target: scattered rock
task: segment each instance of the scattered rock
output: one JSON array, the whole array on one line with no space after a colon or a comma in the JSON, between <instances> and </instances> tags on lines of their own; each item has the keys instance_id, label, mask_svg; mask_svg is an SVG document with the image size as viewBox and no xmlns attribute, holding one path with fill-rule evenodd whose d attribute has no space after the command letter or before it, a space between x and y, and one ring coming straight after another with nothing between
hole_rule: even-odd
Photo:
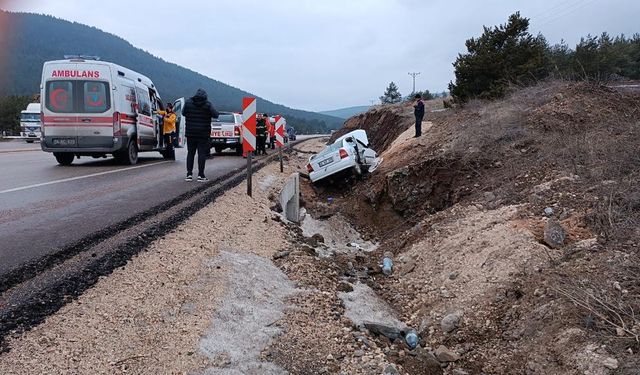
<instances>
[{"instance_id":1,"label":"scattered rock","mask_svg":"<svg viewBox=\"0 0 640 375\"><path fill-rule=\"evenodd\" d=\"M441 322L441 328L443 332L448 333L452 332L457 329L461 318L461 314L458 312L450 314L449 314L444 317Z\"/></svg>"},{"instance_id":2,"label":"scattered rock","mask_svg":"<svg viewBox=\"0 0 640 375\"><path fill-rule=\"evenodd\" d=\"M558 248L563 246L566 238L566 232L562 227L556 220L550 219L545 226L544 231L544 242L552 248Z\"/></svg>"},{"instance_id":3,"label":"scattered rock","mask_svg":"<svg viewBox=\"0 0 640 375\"><path fill-rule=\"evenodd\" d=\"M613 281L613 285L616 290L621 291L622 291L622 288L619 282L617 281L615 281L614 283Z\"/></svg>"},{"instance_id":4,"label":"scattered rock","mask_svg":"<svg viewBox=\"0 0 640 375\"><path fill-rule=\"evenodd\" d=\"M399 328L372 322L364 322L364 326L373 334L386 337L393 341L401 337L403 332Z\"/></svg>"},{"instance_id":5,"label":"scattered rock","mask_svg":"<svg viewBox=\"0 0 640 375\"><path fill-rule=\"evenodd\" d=\"M348 293L353 291L354 290L352 285L350 283L343 281L339 283L338 287L338 291Z\"/></svg>"},{"instance_id":6,"label":"scattered rock","mask_svg":"<svg viewBox=\"0 0 640 375\"><path fill-rule=\"evenodd\" d=\"M274 254L273 257L274 260L280 259L286 257L290 255L290 251L286 251L280 251Z\"/></svg>"},{"instance_id":7,"label":"scattered rock","mask_svg":"<svg viewBox=\"0 0 640 375\"><path fill-rule=\"evenodd\" d=\"M619 364L617 359L610 357L606 357L603 362L603 366L611 370L615 370L618 369Z\"/></svg>"},{"instance_id":8,"label":"scattered rock","mask_svg":"<svg viewBox=\"0 0 640 375\"><path fill-rule=\"evenodd\" d=\"M459 360L460 356L455 352L442 345L441 345L436 349L435 354L436 358L441 362L454 362Z\"/></svg>"},{"instance_id":9,"label":"scattered rock","mask_svg":"<svg viewBox=\"0 0 640 375\"><path fill-rule=\"evenodd\" d=\"M452 294L444 287L442 287L440 291L442 297L445 298L453 298Z\"/></svg>"},{"instance_id":10,"label":"scattered rock","mask_svg":"<svg viewBox=\"0 0 640 375\"><path fill-rule=\"evenodd\" d=\"M395 365L393 364L389 364L384 370L383 375L398 375L400 374Z\"/></svg>"},{"instance_id":11,"label":"scattered rock","mask_svg":"<svg viewBox=\"0 0 640 375\"><path fill-rule=\"evenodd\" d=\"M419 346L415 351L419 360L424 367L426 371L423 373L430 374L442 374L441 364L440 363L433 353L426 349Z\"/></svg>"},{"instance_id":12,"label":"scattered rock","mask_svg":"<svg viewBox=\"0 0 640 375\"><path fill-rule=\"evenodd\" d=\"M451 280L455 280L459 275L459 273L454 271L454 272L449 273L448 278Z\"/></svg>"},{"instance_id":13,"label":"scattered rock","mask_svg":"<svg viewBox=\"0 0 640 375\"><path fill-rule=\"evenodd\" d=\"M496 195L492 192L486 192L483 194L486 202L490 202L495 200L496 199Z\"/></svg>"},{"instance_id":14,"label":"scattered rock","mask_svg":"<svg viewBox=\"0 0 640 375\"><path fill-rule=\"evenodd\" d=\"M456 369L452 371L452 375L468 375L470 374L466 371L462 369Z\"/></svg>"},{"instance_id":15,"label":"scattered rock","mask_svg":"<svg viewBox=\"0 0 640 375\"><path fill-rule=\"evenodd\" d=\"M551 216L555 213L554 212L553 208L549 207L546 207L544 210L544 214L547 216Z\"/></svg>"},{"instance_id":16,"label":"scattered rock","mask_svg":"<svg viewBox=\"0 0 640 375\"><path fill-rule=\"evenodd\" d=\"M196 313L197 308L196 304L192 302L185 302L181 307L181 312L192 315Z\"/></svg>"},{"instance_id":17,"label":"scattered rock","mask_svg":"<svg viewBox=\"0 0 640 375\"><path fill-rule=\"evenodd\" d=\"M354 351L354 356L357 357L363 357L364 355L364 351L362 350L358 350Z\"/></svg>"},{"instance_id":18,"label":"scattered rock","mask_svg":"<svg viewBox=\"0 0 640 375\"><path fill-rule=\"evenodd\" d=\"M424 317L421 321L419 326L418 329L419 334L424 337L428 335L431 322L428 317Z\"/></svg>"},{"instance_id":19,"label":"scattered rock","mask_svg":"<svg viewBox=\"0 0 640 375\"><path fill-rule=\"evenodd\" d=\"M324 236L323 236L320 234L314 234L311 238L315 240L317 244L318 243L324 243L325 241Z\"/></svg>"},{"instance_id":20,"label":"scattered rock","mask_svg":"<svg viewBox=\"0 0 640 375\"><path fill-rule=\"evenodd\" d=\"M416 264L414 260L410 260L401 266L400 275L403 276L408 274L414 271Z\"/></svg>"}]
</instances>

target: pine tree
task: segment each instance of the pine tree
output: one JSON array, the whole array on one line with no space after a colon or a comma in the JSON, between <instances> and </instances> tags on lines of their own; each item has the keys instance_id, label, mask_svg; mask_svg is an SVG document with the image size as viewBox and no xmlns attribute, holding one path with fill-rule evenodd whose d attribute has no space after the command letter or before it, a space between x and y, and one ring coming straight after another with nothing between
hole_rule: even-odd
<instances>
[{"instance_id":1,"label":"pine tree","mask_svg":"<svg viewBox=\"0 0 640 375\"><path fill-rule=\"evenodd\" d=\"M384 93L384 95L380 97L380 99L381 103L385 104L389 104L398 103L402 100L402 96L397 86L394 82L391 82Z\"/></svg>"},{"instance_id":2,"label":"pine tree","mask_svg":"<svg viewBox=\"0 0 640 375\"><path fill-rule=\"evenodd\" d=\"M482 35L477 38L472 38L466 41L467 53L459 55L454 64L456 82L449 85L450 94L457 100L463 102L475 97L486 98L496 98L504 95L509 84L528 85L547 75L547 53L548 45L542 35L534 36L528 32L529 19L522 17L518 12L510 16L506 24L491 28L485 27Z\"/></svg>"}]
</instances>

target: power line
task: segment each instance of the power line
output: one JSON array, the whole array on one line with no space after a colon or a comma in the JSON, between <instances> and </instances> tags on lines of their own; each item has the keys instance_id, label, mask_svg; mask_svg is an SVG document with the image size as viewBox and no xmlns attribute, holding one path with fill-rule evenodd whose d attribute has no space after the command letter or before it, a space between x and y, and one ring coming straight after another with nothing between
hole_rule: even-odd
<instances>
[{"instance_id":1,"label":"power line","mask_svg":"<svg viewBox=\"0 0 640 375\"><path fill-rule=\"evenodd\" d=\"M547 25L572 14L596 2L598 0L585 0L567 7L560 10L554 14L547 17L541 19L538 24L538 27L542 26Z\"/></svg>"},{"instance_id":2,"label":"power line","mask_svg":"<svg viewBox=\"0 0 640 375\"><path fill-rule=\"evenodd\" d=\"M412 94L416 93L415 92L415 84L416 76L422 73L418 72L410 72L408 73L413 79L413 89Z\"/></svg>"},{"instance_id":3,"label":"power line","mask_svg":"<svg viewBox=\"0 0 640 375\"><path fill-rule=\"evenodd\" d=\"M529 18L534 19L543 18L547 18L556 14L564 8L573 6L583 1L584 0L566 0L557 3L550 7L548 7L541 11L535 14L530 16Z\"/></svg>"}]
</instances>

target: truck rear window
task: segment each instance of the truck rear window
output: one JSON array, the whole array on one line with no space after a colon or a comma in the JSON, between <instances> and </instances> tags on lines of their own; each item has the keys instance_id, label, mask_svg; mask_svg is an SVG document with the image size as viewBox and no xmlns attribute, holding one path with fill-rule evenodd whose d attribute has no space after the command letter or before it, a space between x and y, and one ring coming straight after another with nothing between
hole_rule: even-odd
<instances>
[{"instance_id":1,"label":"truck rear window","mask_svg":"<svg viewBox=\"0 0 640 375\"><path fill-rule=\"evenodd\" d=\"M103 113L111 109L109 84L107 82L95 81L59 81L55 81L50 81L46 83L45 101L46 108L55 113Z\"/></svg>"},{"instance_id":2,"label":"truck rear window","mask_svg":"<svg viewBox=\"0 0 640 375\"><path fill-rule=\"evenodd\" d=\"M220 113L218 117L218 118L213 120L214 122L231 123L235 123L235 116L232 114L226 114Z\"/></svg>"}]
</instances>

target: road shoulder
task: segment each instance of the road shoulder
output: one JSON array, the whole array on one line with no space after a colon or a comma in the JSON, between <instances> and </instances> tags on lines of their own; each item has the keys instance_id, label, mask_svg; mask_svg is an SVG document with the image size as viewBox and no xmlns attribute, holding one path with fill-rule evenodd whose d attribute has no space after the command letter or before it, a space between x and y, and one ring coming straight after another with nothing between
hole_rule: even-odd
<instances>
[{"instance_id":1,"label":"road shoulder","mask_svg":"<svg viewBox=\"0 0 640 375\"><path fill-rule=\"evenodd\" d=\"M201 346L202 335L210 329L216 309L222 306L229 290L226 286L233 268L225 266L216 259L222 252L267 258L286 247L285 229L271 218L275 215L269 208L268 196L284 181L285 175L277 172L275 162L258 173L256 178L259 183L253 198L246 197L246 184L242 183L199 211L169 234L151 243L147 249L100 281L76 300L67 304L43 323L18 337L8 339L9 352L0 355L0 373L104 373L179 373L205 370L219 365L220 356L208 356Z\"/></svg>"}]
</instances>

